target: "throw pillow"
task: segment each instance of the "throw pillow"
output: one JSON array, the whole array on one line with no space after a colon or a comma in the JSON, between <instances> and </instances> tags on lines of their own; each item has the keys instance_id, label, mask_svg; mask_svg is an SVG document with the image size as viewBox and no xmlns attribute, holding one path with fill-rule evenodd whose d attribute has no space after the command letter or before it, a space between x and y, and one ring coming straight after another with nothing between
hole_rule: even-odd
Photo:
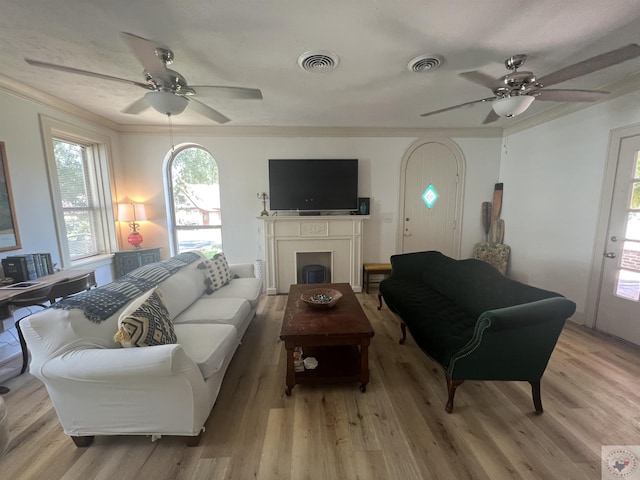
<instances>
[{"instance_id":1,"label":"throw pillow","mask_svg":"<svg viewBox=\"0 0 640 480\"><path fill-rule=\"evenodd\" d=\"M198 268L203 270L205 277L206 293L211 294L216 290L229 283L231 277L230 268L225 256L221 251L210 259L205 260L198 265Z\"/></svg>"},{"instance_id":2,"label":"throw pillow","mask_svg":"<svg viewBox=\"0 0 640 480\"><path fill-rule=\"evenodd\" d=\"M143 296L143 302L135 301L121 315L118 321L119 328L113 339L124 347L138 347L177 343L177 338L160 290L156 288L147 297Z\"/></svg>"}]
</instances>

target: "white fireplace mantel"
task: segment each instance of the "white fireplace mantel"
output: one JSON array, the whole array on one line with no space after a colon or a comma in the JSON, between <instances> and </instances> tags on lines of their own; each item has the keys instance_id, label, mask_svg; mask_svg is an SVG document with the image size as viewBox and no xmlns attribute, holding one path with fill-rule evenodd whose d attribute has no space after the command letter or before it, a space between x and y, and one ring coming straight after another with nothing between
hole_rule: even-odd
<instances>
[{"instance_id":1,"label":"white fireplace mantel","mask_svg":"<svg viewBox=\"0 0 640 480\"><path fill-rule=\"evenodd\" d=\"M285 216L257 217L262 231L260 235L265 263L266 294L288 293L290 285L298 283L298 275L302 267L301 262L305 255L319 254L327 258L329 276L326 283L349 283L356 294L362 291L362 222L370 216L350 215L325 215L321 216Z\"/></svg>"}]
</instances>

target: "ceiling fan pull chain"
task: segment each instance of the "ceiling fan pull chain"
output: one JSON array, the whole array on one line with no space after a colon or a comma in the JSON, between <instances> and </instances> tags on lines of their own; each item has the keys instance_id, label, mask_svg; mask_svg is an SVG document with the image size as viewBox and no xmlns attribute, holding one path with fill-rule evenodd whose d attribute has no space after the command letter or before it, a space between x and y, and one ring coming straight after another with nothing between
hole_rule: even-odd
<instances>
[{"instance_id":1,"label":"ceiling fan pull chain","mask_svg":"<svg viewBox=\"0 0 640 480\"><path fill-rule=\"evenodd\" d=\"M175 146L173 136L172 123L171 114L167 113L168 120L169 126L170 139L171 147L171 154L173 155L175 151Z\"/></svg>"}]
</instances>

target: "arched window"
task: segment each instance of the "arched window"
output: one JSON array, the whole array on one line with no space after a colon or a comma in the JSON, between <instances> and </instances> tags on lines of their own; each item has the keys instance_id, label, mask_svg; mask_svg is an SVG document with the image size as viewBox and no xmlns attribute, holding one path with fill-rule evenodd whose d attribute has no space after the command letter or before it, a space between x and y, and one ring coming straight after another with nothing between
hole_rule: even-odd
<instances>
[{"instance_id":1,"label":"arched window","mask_svg":"<svg viewBox=\"0 0 640 480\"><path fill-rule=\"evenodd\" d=\"M209 255L222 250L221 219L219 180L217 165L212 155L200 146L188 145L175 150L166 165L166 182L171 251L172 255L189 250L196 249L203 250Z\"/></svg>"}]
</instances>

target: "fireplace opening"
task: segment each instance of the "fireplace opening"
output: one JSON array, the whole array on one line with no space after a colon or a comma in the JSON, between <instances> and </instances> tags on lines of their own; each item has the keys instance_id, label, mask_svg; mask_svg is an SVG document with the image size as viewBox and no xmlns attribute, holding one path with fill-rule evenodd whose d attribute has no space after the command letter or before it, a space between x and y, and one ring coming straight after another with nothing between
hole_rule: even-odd
<instances>
[{"instance_id":1,"label":"fireplace opening","mask_svg":"<svg viewBox=\"0 0 640 480\"><path fill-rule=\"evenodd\" d=\"M331 283L331 274L332 252L296 252L296 260L297 284L310 283Z\"/></svg>"}]
</instances>

